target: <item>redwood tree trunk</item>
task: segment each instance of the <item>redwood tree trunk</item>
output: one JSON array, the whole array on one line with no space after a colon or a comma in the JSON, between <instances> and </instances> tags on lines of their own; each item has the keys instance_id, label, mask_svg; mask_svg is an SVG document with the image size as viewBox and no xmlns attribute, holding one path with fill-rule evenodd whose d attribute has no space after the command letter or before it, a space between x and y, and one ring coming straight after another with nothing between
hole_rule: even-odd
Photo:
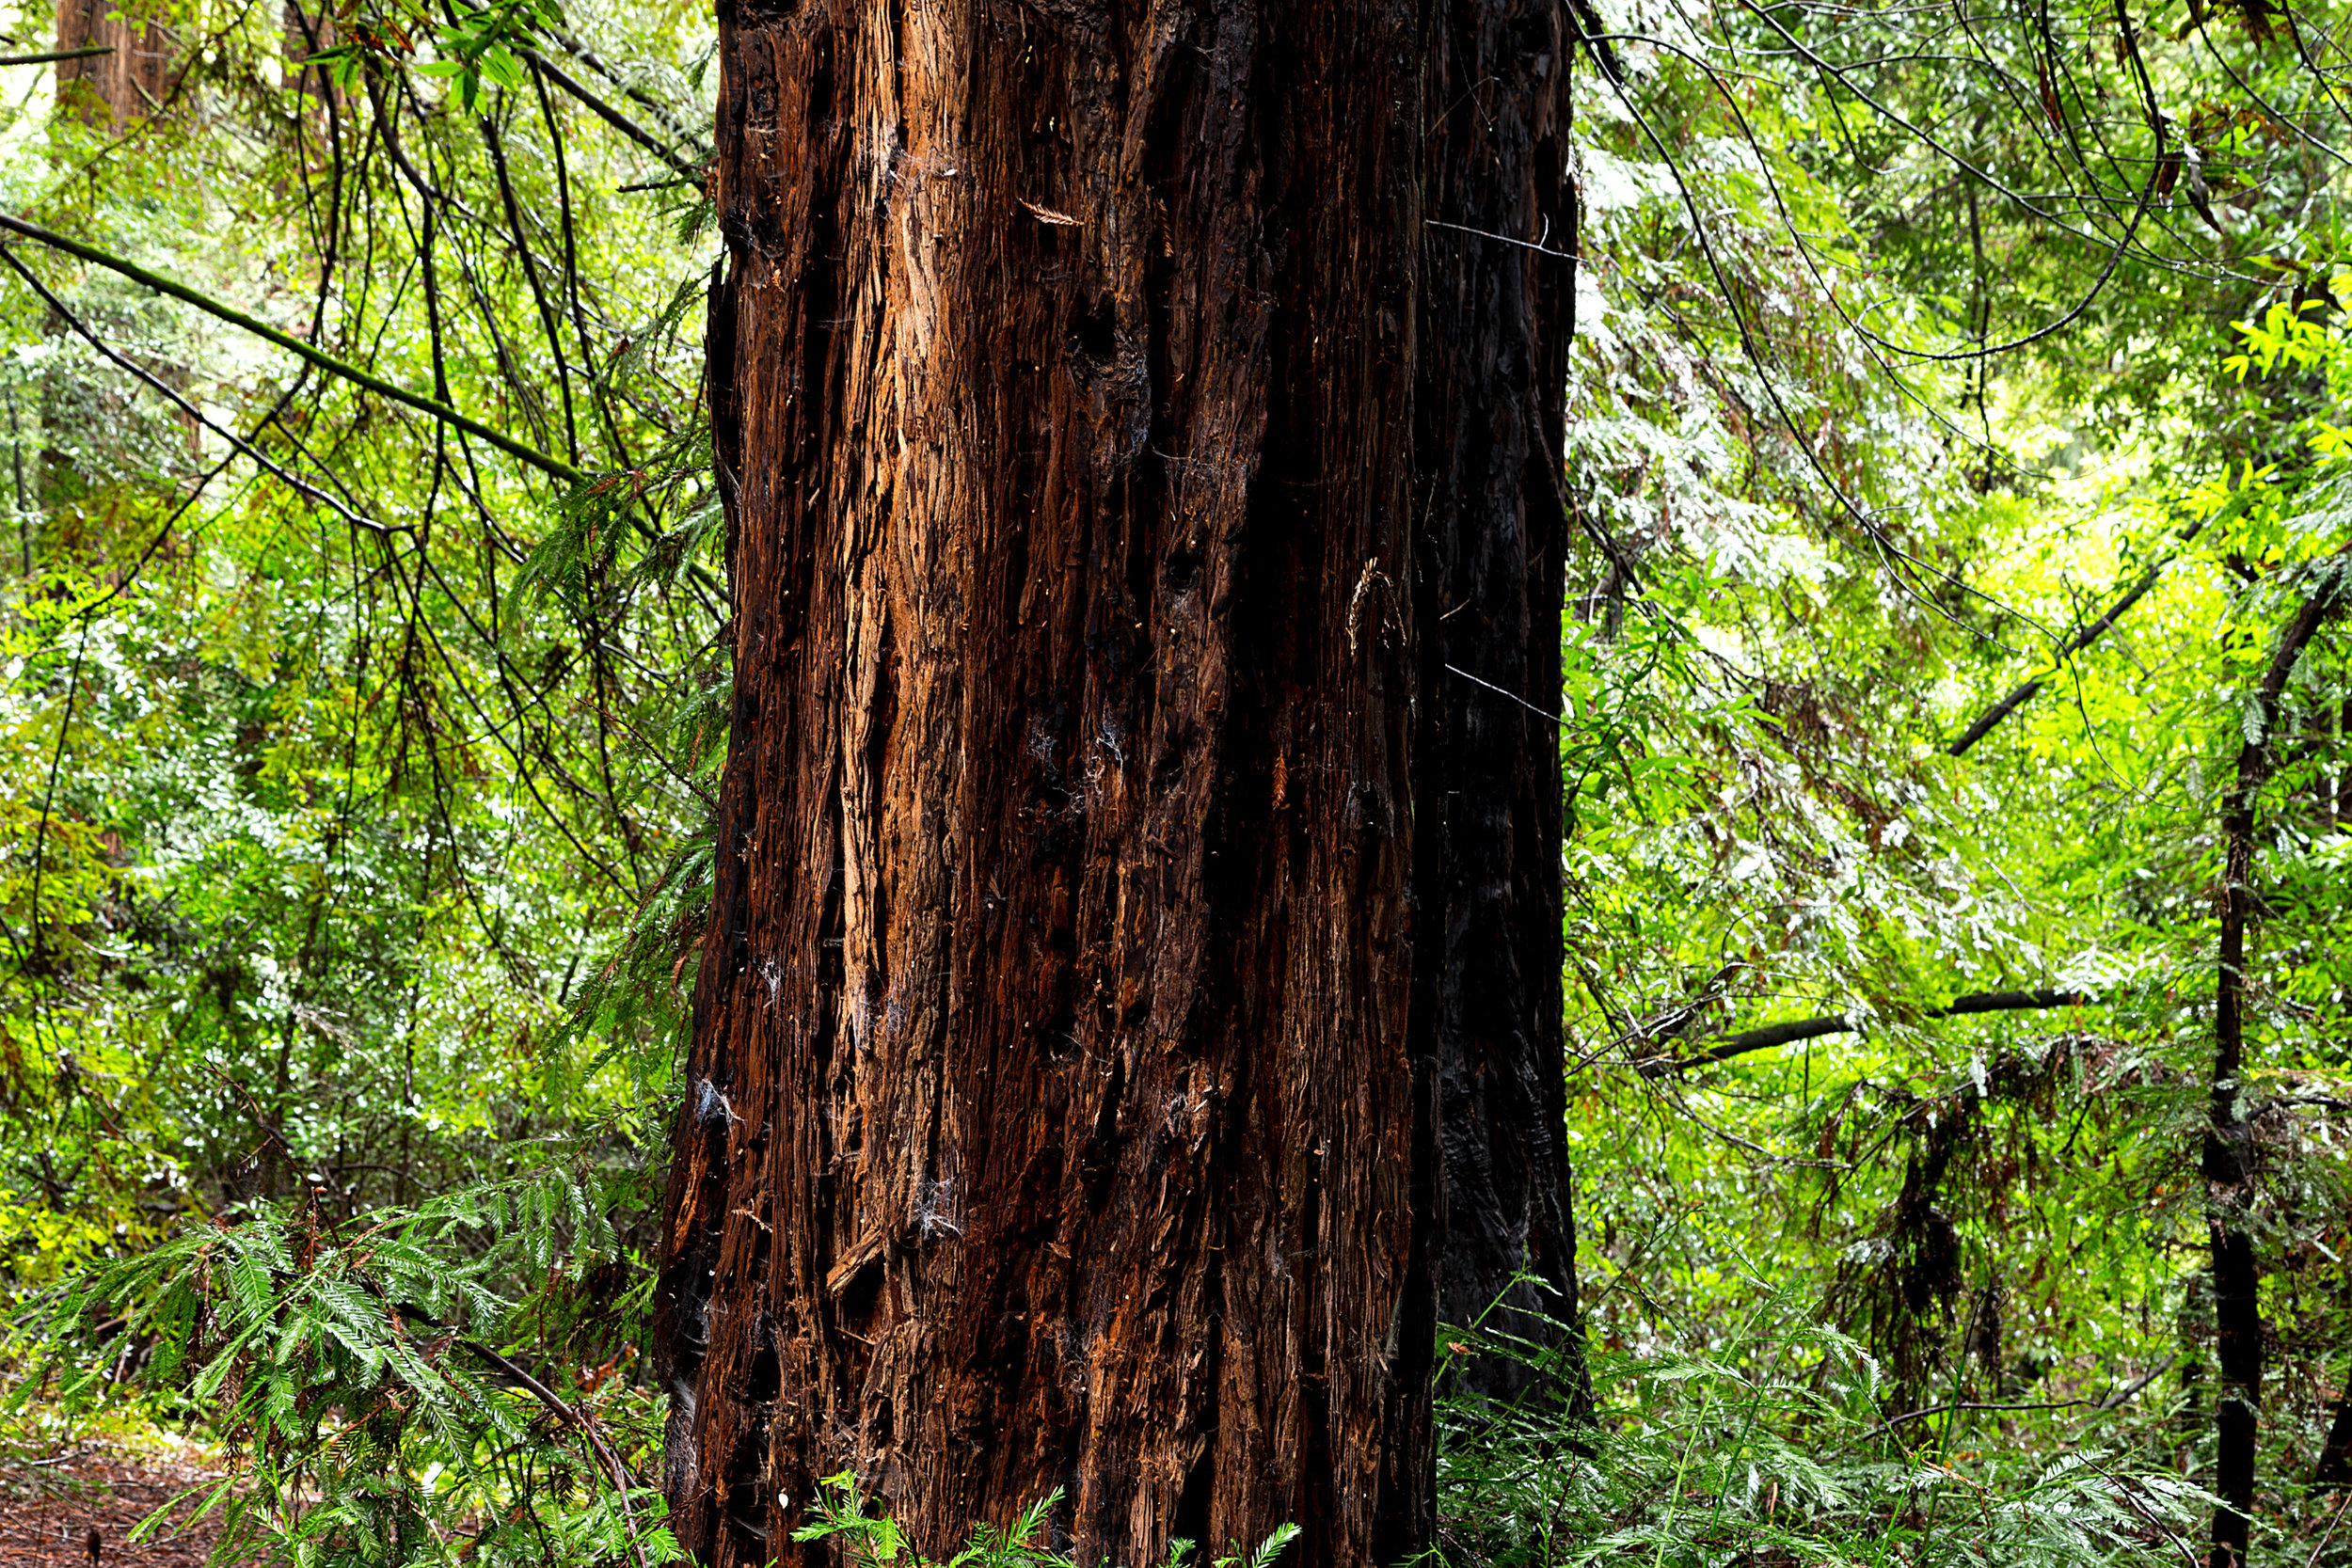
<instances>
[{"instance_id":1,"label":"redwood tree trunk","mask_svg":"<svg viewBox=\"0 0 2352 1568\"><path fill-rule=\"evenodd\" d=\"M1156 1566L1176 1536L1218 1551L1298 1522L1300 1566L1404 1560L1432 1528L1429 1376L1447 1182L1464 1238L1446 1288L1480 1307L1525 1266L1573 1303L1559 1056L1556 740L1549 721L1444 673L1450 663L1548 710L1557 705L1561 408L1570 282L1564 157L1567 34L1556 5L1470 0L1444 10L1343 0L1025 8L977 0L882 8L723 5L716 198L732 259L710 334L716 447L729 505L737 684L717 886L668 1203L657 1342L675 1395L667 1478L681 1542L707 1563L821 1560L789 1537L818 1478L845 1471L930 1554L1058 1487L1055 1542L1083 1560ZM1455 1130L1438 1147L1439 1076Z\"/></svg>"},{"instance_id":2,"label":"redwood tree trunk","mask_svg":"<svg viewBox=\"0 0 2352 1568\"><path fill-rule=\"evenodd\" d=\"M1560 852L1563 809L1557 725L1566 503L1562 480L1567 356L1573 327L1575 210L1568 176L1570 23L1555 0L1451 0L1432 49L1418 421L1422 624L1426 626L1425 729L1419 743L1421 895L1440 1074L1446 1218L1439 1309L1445 1321L1508 1335L1559 1358L1570 1403L1584 1402L1564 1102ZM1460 1387L1491 1396L1520 1392L1537 1381L1518 1357L1468 1355L1451 1363Z\"/></svg>"},{"instance_id":3,"label":"redwood tree trunk","mask_svg":"<svg viewBox=\"0 0 2352 1568\"><path fill-rule=\"evenodd\" d=\"M1411 1044L1411 748L1419 649L1408 520L1422 142L1421 19L1396 5L1025 7L975 0L882 8L833 3L723 8L716 195L733 262L712 323L717 451L730 500L738 704L721 815L719 877L668 1206L659 1331L676 1395L669 1475L680 1540L709 1563L814 1560L789 1539L818 1477L848 1469L929 1553L1058 1486L1056 1533L1085 1560L1158 1564L1170 1536L1252 1544L1284 1520L1306 1527L1301 1563L1393 1560L1423 1540L1430 1521L1427 1371L1434 1319L1434 1065Z\"/></svg>"},{"instance_id":4,"label":"redwood tree trunk","mask_svg":"<svg viewBox=\"0 0 2352 1568\"><path fill-rule=\"evenodd\" d=\"M60 61L56 71L61 101L92 116L102 110L116 122L145 117L159 107L173 89L174 43L168 28L157 22L136 26L117 14L122 8L114 0L59 0L57 38L60 51L97 46L110 47L112 54Z\"/></svg>"}]
</instances>

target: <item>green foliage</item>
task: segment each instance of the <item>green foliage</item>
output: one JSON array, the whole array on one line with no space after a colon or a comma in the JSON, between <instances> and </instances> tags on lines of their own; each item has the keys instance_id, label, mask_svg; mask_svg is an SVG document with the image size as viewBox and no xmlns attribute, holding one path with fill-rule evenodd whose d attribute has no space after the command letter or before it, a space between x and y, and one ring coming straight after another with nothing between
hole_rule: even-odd
<instances>
[{"instance_id":1,"label":"green foliage","mask_svg":"<svg viewBox=\"0 0 2352 1568\"><path fill-rule=\"evenodd\" d=\"M334 1220L324 1204L258 1205L236 1224L190 1224L155 1246L81 1273L41 1322L55 1381L27 1381L18 1392L74 1411L98 1400L132 1345L155 1414L200 1424L240 1450L245 1463L199 1497L202 1509L223 1512L222 1560L251 1552L320 1568L462 1562L656 1565L676 1559L660 1492L639 1471L658 1451L660 1418L653 1398L615 1369L633 1356L644 1306L643 1287L612 1292L640 1272L606 1219L611 1182L548 1151L526 1177L465 1189L412 1210L376 1209L363 1222ZM529 1301L501 1293L525 1277L546 1281Z\"/></svg>"},{"instance_id":2,"label":"green foliage","mask_svg":"<svg viewBox=\"0 0 2352 1568\"><path fill-rule=\"evenodd\" d=\"M2080 1446L2049 1460L2010 1450L1947 1458L1917 1418L1886 1418L1883 1369L1859 1341L1806 1320L1811 1302L1752 1275L1744 1315L1699 1354L1670 1349L1601 1354L1592 1365L1598 1417L1589 1428L1564 1422L1557 1405L1541 1397L1509 1408L1458 1397L1446 1404L1440 1478L1440 1554L1449 1561L1503 1565L1641 1561L1657 1567L1761 1561L1836 1565L2086 1564L2145 1561L2193 1535L2201 1491L2130 1457ZM1556 1375L1525 1343L1482 1337L1452 1341L1456 1354L1502 1354Z\"/></svg>"},{"instance_id":3,"label":"green foliage","mask_svg":"<svg viewBox=\"0 0 2352 1568\"><path fill-rule=\"evenodd\" d=\"M2280 209L2332 213L2338 180L2312 149L2207 112L2247 91L2303 103L2318 87L2285 50L2137 36L2162 103L2211 93L2184 125L2278 270L2213 264L2173 229L2125 245L2107 282L2006 192L2145 182L2150 128L2111 118L2130 54L2088 13L1923 39L1912 13L1788 9L1626 18L1628 84L1581 83L1587 231L1568 472L1581 505L1565 646L1570 1105L1587 1331L1604 1400L1593 1433L1457 1410L1447 1451L1459 1550L1502 1560L1558 1560L1598 1548L1684 1560L1961 1560L1972 1553L2176 1560L2204 1549L2194 1483L2212 1476L2216 1367L2201 1146L2212 1082L2219 808L2242 745L2263 739L2280 761L2260 803L2249 1014L2266 1371L2255 1544L2262 1561L2340 1560L2334 1497L2312 1473L2342 1394L2347 1315L2344 1026L2347 658L2339 627L2322 629L2266 736L2249 700L2285 619L2342 560L2344 363L2335 219L2296 230ZM1816 1540L1748 1506L1743 1465L1767 1449L1850 1478ZM2042 55L2063 116L2108 113L2105 140L2068 150L2051 127L1973 97L1989 81L2035 82ZM1718 1033L1835 1014L1851 1029L1680 1071ZM1827 1333L1879 1369L1867 1403L1842 1416L1804 1402L1826 1396ZM2042 988L2087 993L2089 1006L1933 1019L1955 995ZM2043 326L2084 303L2060 337L1988 362L1917 360ZM1968 723L2028 680L2040 689L1961 759L1947 749ZM2140 594L2087 649L2067 646L2136 587ZM1526 1483L1523 1508L1481 1500L1480 1486ZM1714 1414L1753 1410L1736 1443Z\"/></svg>"},{"instance_id":4,"label":"green foliage","mask_svg":"<svg viewBox=\"0 0 2352 1568\"><path fill-rule=\"evenodd\" d=\"M404 383L600 474L568 498L528 470L114 280L30 256L74 321L121 354L99 359L10 275L0 423L11 451L6 615L0 615L0 747L15 788L0 801L0 1212L28 1248L12 1288L167 1232L171 1217L289 1200L315 1176L344 1217L511 1175L548 1139L625 1123L624 1148L666 1103L725 683L698 351L690 313L707 260L677 245L658 199L613 194L642 169L640 151L512 52L584 50L566 26L605 34L585 72L653 119L695 119L685 60L707 46L668 13L510 6L316 18L344 47L319 53L272 13L173 14L177 36L198 39L167 110L107 135L37 100L7 108L0 203L86 232ZM419 46L481 70L475 88L414 64ZM659 972L669 983L617 995L611 978ZM572 552L544 598L532 571Z\"/></svg>"},{"instance_id":5,"label":"green foliage","mask_svg":"<svg viewBox=\"0 0 2352 1568\"><path fill-rule=\"evenodd\" d=\"M185 5L163 18L189 46L166 109L114 124L20 99L0 109L0 206L80 232L598 476L569 496L490 449L297 365L177 305L22 251L77 329L63 331L16 273L0 279L0 436L8 447L0 666L0 1283L11 1303L0 1375L44 1422L154 1419L232 1441L237 1465L216 1497L239 1541L300 1562L657 1562L672 1552L643 1475L660 1423L642 1352L648 1239L692 943L707 898L708 792L727 697L695 304L708 255L681 245L660 196L626 194L647 162L521 53L555 55L657 123L697 121L695 21L630 8L364 8L305 21Z\"/></svg>"},{"instance_id":6,"label":"green foliage","mask_svg":"<svg viewBox=\"0 0 2352 1568\"><path fill-rule=\"evenodd\" d=\"M485 80L503 89L518 90L525 86L525 70L512 49L531 27L553 31L564 26L564 14L554 0L499 0L491 6L454 12L435 37L439 58L419 64L415 69L421 76L452 78L462 108L475 110Z\"/></svg>"},{"instance_id":7,"label":"green foliage","mask_svg":"<svg viewBox=\"0 0 2352 1568\"><path fill-rule=\"evenodd\" d=\"M891 1518L867 1513L854 1474L846 1472L823 1479L812 1506L812 1521L792 1532L796 1542L834 1541L846 1546L852 1568L874 1568L905 1560L908 1568L1080 1568L1073 1559L1052 1549L1049 1541L1051 1521L1063 1498L1057 1490L1028 1505L1009 1527L977 1525L969 1544L942 1563L931 1563L913 1552ZM1301 1532L1298 1526L1287 1523L1274 1528L1255 1549L1246 1552L1236 1544L1227 1555L1213 1559L1209 1568L1270 1568ZM1192 1568L1198 1550L1197 1543L1181 1539L1170 1542L1166 1568Z\"/></svg>"}]
</instances>

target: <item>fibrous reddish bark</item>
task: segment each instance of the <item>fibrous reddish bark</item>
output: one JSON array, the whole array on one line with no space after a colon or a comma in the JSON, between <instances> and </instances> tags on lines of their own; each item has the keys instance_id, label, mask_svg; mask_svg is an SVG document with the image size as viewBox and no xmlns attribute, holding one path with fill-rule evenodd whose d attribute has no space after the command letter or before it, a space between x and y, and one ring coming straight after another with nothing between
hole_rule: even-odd
<instances>
[{"instance_id":1,"label":"fibrous reddish bark","mask_svg":"<svg viewBox=\"0 0 2352 1568\"><path fill-rule=\"evenodd\" d=\"M713 308L714 418L730 511L738 691L713 909L668 1210L659 1333L677 1394L670 1477L680 1539L706 1562L787 1561L817 1477L847 1468L927 1551L1060 1486L1055 1530L1085 1561L1159 1562L1170 1537L1248 1542L1295 1520L1310 1562L1392 1560L1427 1532L1434 1069L1408 1043L1416 627L1408 531L1422 72L1417 13L1382 5L1033 7L955 0L914 8L818 4L723 10L717 195L733 269Z\"/></svg>"},{"instance_id":2,"label":"fibrous reddish bark","mask_svg":"<svg viewBox=\"0 0 2352 1568\"><path fill-rule=\"evenodd\" d=\"M101 110L117 122L151 114L171 92L177 52L168 28L157 22L136 22L119 14L125 8L115 0L58 0L58 49L62 51L108 46L113 53L61 61L56 68L60 100L89 114Z\"/></svg>"},{"instance_id":3,"label":"fibrous reddish bark","mask_svg":"<svg viewBox=\"0 0 2352 1568\"><path fill-rule=\"evenodd\" d=\"M1573 1311L1559 1057L1556 750L1549 723L1447 675L1449 663L1549 707L1558 686L1561 405L1571 276L1564 153L1567 28L1549 3L1194 5L851 7L723 6L716 197L732 262L711 309L713 409L735 584L736 716L722 803L719 872L666 1217L657 1340L675 1394L668 1481L681 1542L707 1563L820 1560L789 1537L818 1477L845 1470L929 1553L1058 1487L1056 1541L1085 1562L1159 1563L1174 1536L1219 1548L1298 1522L1300 1566L1403 1560L1432 1527L1428 1388L1446 1185L1464 1237L1450 1298L1481 1307L1524 1268L1553 1287L1514 1304ZM1438 1149L1439 1077L1455 1131Z\"/></svg>"}]
</instances>

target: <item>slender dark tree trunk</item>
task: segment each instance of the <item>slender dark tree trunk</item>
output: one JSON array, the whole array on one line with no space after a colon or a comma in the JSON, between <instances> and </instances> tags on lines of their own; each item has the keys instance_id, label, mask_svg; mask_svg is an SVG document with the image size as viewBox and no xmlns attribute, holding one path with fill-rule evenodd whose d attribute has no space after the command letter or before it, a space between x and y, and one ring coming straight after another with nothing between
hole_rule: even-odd
<instances>
[{"instance_id":1,"label":"slender dark tree trunk","mask_svg":"<svg viewBox=\"0 0 2352 1568\"><path fill-rule=\"evenodd\" d=\"M2352 1370L2348 1370L2328 1433L2314 1468L2312 1485L2325 1487L2342 1487L2352 1483Z\"/></svg>"},{"instance_id":2,"label":"slender dark tree trunk","mask_svg":"<svg viewBox=\"0 0 2352 1568\"><path fill-rule=\"evenodd\" d=\"M1533 1351L1563 1351L1571 1400L1583 1398L1564 1099L1559 849L1563 807L1557 730L1565 503L1562 479L1567 356L1573 327L1575 209L1566 173L1572 32L1565 8L1549 0L1451 0L1431 59L1417 444L1422 562L1418 578L1429 694L1418 752L1424 957L1439 1060L1447 1223L1439 1303L1443 1319L1518 1337ZM1517 1393L1533 1380L1518 1359L1474 1355L1451 1363L1460 1386L1486 1394Z\"/></svg>"},{"instance_id":3,"label":"slender dark tree trunk","mask_svg":"<svg viewBox=\"0 0 2352 1568\"><path fill-rule=\"evenodd\" d=\"M345 98L326 67L311 64L312 57L335 47L342 41L331 8L320 0L283 0L281 9L282 30L282 86L306 92L314 101L314 113L341 113Z\"/></svg>"},{"instance_id":4,"label":"slender dark tree trunk","mask_svg":"<svg viewBox=\"0 0 2352 1568\"><path fill-rule=\"evenodd\" d=\"M2322 589L2306 601L2283 628L2255 694L2256 723L2240 752L2234 784L2225 802L2222 825L2225 859L2217 1001L2217 1053L2201 1163L2209 1192L2209 1228L2219 1378L2216 1405L2216 1509L2209 1568L2243 1568L2250 1538L2265 1340L2259 1307L2260 1275L2250 1220L2254 1175L2244 1076L2246 1069L2244 1022L2246 940L2253 911L2252 874L2259 793L2270 776L2281 695L2302 651L2338 599L2337 577L2330 571Z\"/></svg>"},{"instance_id":5,"label":"slender dark tree trunk","mask_svg":"<svg viewBox=\"0 0 2352 1568\"><path fill-rule=\"evenodd\" d=\"M1371 1563L1409 1556L1432 1525L1427 1386L1435 1307L1435 1060L1414 1038L1412 742L1422 654L1412 564L1414 346L1422 230L1423 20L1398 5L1029 7L951 0L916 9L825 4L723 9L716 194L733 266L715 302L711 349L718 455L730 505L737 693L717 880L667 1213L658 1334L675 1393L670 1479L680 1540L714 1564L821 1558L789 1540L818 1477L848 1469L926 1552L1058 1487L1056 1534L1085 1561L1159 1563L1172 1535L1219 1547L1301 1523L1300 1563Z\"/></svg>"}]
</instances>

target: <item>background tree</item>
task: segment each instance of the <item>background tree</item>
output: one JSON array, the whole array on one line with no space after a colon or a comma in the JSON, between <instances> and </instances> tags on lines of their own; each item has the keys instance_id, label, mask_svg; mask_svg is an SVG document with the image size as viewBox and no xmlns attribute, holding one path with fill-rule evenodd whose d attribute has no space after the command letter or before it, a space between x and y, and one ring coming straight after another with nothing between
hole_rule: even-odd
<instances>
[{"instance_id":1,"label":"background tree","mask_svg":"<svg viewBox=\"0 0 2352 1568\"><path fill-rule=\"evenodd\" d=\"M101 0L57 0L56 49L64 57L56 63L56 79L60 101L105 123L121 123L160 111L173 89L177 49L168 25L157 16L130 14Z\"/></svg>"}]
</instances>

